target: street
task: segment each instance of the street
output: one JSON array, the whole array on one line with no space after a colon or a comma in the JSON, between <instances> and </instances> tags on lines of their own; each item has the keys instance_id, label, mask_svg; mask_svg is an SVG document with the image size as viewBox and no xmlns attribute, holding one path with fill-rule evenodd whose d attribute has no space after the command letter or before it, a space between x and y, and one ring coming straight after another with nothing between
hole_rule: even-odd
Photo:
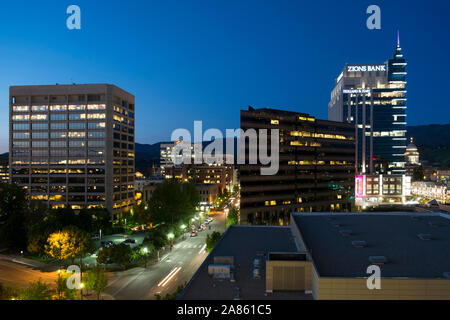
<instances>
[{"instance_id":1,"label":"street","mask_svg":"<svg viewBox=\"0 0 450 320\"><path fill-rule=\"evenodd\" d=\"M160 262L152 265L149 264L147 268L139 267L123 271L109 273L109 284L103 295L103 299L130 300L137 300L156 299L156 294L164 298L168 294L176 292L177 288L189 281L206 257L206 235L216 231L222 233L226 230L224 212L212 216L214 220L207 226L206 230L199 231L197 237L192 237L187 233L185 239L176 243L170 252L163 254L160 258ZM40 279L44 282L54 285L57 278L57 271L47 272L40 271L45 264L33 260L10 256L0 255L0 282L7 286L27 288L29 283ZM110 236L106 238L117 243L123 242L123 237ZM95 263L95 257L84 258L84 263ZM137 244L142 243L143 236L130 236L137 240Z\"/></svg>"},{"instance_id":2,"label":"street","mask_svg":"<svg viewBox=\"0 0 450 320\"><path fill-rule=\"evenodd\" d=\"M22 263L14 262L14 258L7 256L0 255L0 282L6 286L26 288L30 282L36 281L40 279L44 282L54 285L57 278L57 272L43 272L34 268L31 264L27 265Z\"/></svg>"},{"instance_id":3,"label":"street","mask_svg":"<svg viewBox=\"0 0 450 320\"><path fill-rule=\"evenodd\" d=\"M214 220L209 225L212 230L207 229L198 233L197 237L192 237L187 236L185 240L175 244L171 252L161 257L161 262L146 268L135 268L121 272L115 272L110 279L110 281L105 293L115 299L120 300L139 300L156 299L156 295L163 297L167 294L171 294L175 292L178 286L183 285L190 280L193 275L204 260L208 254L204 251L205 245L206 235L215 231L223 233L225 230L225 214L213 215Z\"/></svg>"}]
</instances>

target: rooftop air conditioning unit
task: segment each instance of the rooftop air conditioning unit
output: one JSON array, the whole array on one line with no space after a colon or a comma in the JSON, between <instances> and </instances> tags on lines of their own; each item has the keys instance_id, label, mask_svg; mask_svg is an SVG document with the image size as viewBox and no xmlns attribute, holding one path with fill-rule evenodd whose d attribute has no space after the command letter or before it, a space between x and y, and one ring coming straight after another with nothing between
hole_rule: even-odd
<instances>
[{"instance_id":1,"label":"rooftop air conditioning unit","mask_svg":"<svg viewBox=\"0 0 450 320\"><path fill-rule=\"evenodd\" d=\"M366 241L360 240L354 240L356 241L352 241L352 245L356 248L362 248L367 247L367 245Z\"/></svg>"},{"instance_id":2,"label":"rooftop air conditioning unit","mask_svg":"<svg viewBox=\"0 0 450 320\"><path fill-rule=\"evenodd\" d=\"M384 256L371 256L370 255L369 260L372 264L379 265L386 264L388 262L386 257Z\"/></svg>"},{"instance_id":3,"label":"rooftop air conditioning unit","mask_svg":"<svg viewBox=\"0 0 450 320\"><path fill-rule=\"evenodd\" d=\"M424 240L433 240L433 238L431 234L419 234L417 235L419 239Z\"/></svg>"}]
</instances>

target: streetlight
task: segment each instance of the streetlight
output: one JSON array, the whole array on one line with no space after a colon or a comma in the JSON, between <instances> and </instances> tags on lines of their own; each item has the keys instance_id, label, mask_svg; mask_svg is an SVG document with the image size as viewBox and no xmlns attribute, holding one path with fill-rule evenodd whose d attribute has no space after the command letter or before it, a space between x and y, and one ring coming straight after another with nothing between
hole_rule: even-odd
<instances>
[{"instance_id":1,"label":"streetlight","mask_svg":"<svg viewBox=\"0 0 450 320\"><path fill-rule=\"evenodd\" d=\"M147 258L148 248L146 247L144 247L143 250L145 257L145 268L147 268Z\"/></svg>"},{"instance_id":2,"label":"streetlight","mask_svg":"<svg viewBox=\"0 0 450 320\"><path fill-rule=\"evenodd\" d=\"M83 289L85 285L83 284L85 283L80 283L80 296L82 301L83 299Z\"/></svg>"},{"instance_id":3,"label":"streetlight","mask_svg":"<svg viewBox=\"0 0 450 320\"><path fill-rule=\"evenodd\" d=\"M171 251L173 246L173 242L174 234L173 233L169 233L168 236L169 241L170 239L170 249Z\"/></svg>"}]
</instances>

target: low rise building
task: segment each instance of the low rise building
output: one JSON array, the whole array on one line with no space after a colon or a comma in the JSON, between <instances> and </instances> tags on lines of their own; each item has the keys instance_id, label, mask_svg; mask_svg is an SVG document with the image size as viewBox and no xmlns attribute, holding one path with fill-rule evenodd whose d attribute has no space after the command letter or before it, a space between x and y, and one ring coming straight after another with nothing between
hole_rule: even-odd
<instances>
[{"instance_id":1,"label":"low rise building","mask_svg":"<svg viewBox=\"0 0 450 320\"><path fill-rule=\"evenodd\" d=\"M382 299L389 300L406 299L411 300L434 299L450 300L450 256L446 253L450 244L450 215L438 213L292 213L290 226L230 226L177 299L184 300L245 300L306 299L367 300ZM380 287L374 289L370 270L379 270Z\"/></svg>"}]
</instances>

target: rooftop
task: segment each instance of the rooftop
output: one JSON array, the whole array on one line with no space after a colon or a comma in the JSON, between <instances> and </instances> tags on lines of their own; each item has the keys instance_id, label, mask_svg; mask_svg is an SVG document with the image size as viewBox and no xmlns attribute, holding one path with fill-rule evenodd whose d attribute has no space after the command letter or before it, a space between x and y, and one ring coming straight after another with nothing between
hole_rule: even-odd
<instances>
[{"instance_id":1,"label":"rooftop","mask_svg":"<svg viewBox=\"0 0 450 320\"><path fill-rule=\"evenodd\" d=\"M375 257L385 257L386 262L381 265L381 277L386 278L444 278L444 274L450 271L450 216L438 213L363 213L339 214L314 213L310 214L294 214L294 220L300 231L306 246L311 255L320 277L367 277L366 268L373 263L368 260ZM356 241L364 241L366 245L359 245Z\"/></svg>"},{"instance_id":2,"label":"rooftop","mask_svg":"<svg viewBox=\"0 0 450 320\"><path fill-rule=\"evenodd\" d=\"M312 299L312 295L307 295L301 292L276 292L272 294L265 295L266 284L265 281L265 257L262 261L263 272L261 274L261 279L253 279L253 263L255 258L261 254L265 254L266 258L270 252L287 254L298 252L297 246L294 240L290 227L243 226L231 226L225 233L222 238L197 271L180 296L182 300L232 300L236 295L238 286L241 299L252 299L256 300L271 299L281 299L285 300L292 299ZM214 279L208 275L208 266L214 263L214 257L234 257L234 274L235 282L225 279Z\"/></svg>"}]
</instances>

